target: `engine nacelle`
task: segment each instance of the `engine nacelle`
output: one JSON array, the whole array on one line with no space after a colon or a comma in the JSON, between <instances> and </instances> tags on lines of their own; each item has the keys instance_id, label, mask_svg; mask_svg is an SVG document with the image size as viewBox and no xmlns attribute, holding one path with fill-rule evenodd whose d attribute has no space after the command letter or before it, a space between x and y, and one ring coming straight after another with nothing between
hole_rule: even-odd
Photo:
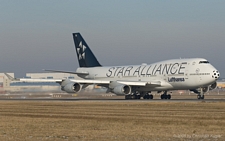
<instances>
[{"instance_id":1,"label":"engine nacelle","mask_svg":"<svg viewBox=\"0 0 225 141\"><path fill-rule=\"evenodd\" d=\"M203 93L205 93L209 91L210 90L212 90L216 88L217 86L217 82L214 83L208 86L204 87L203 87L202 91L203 89ZM201 89L199 88L197 89L193 89L189 90L192 91L197 94L201 93Z\"/></svg>"},{"instance_id":2,"label":"engine nacelle","mask_svg":"<svg viewBox=\"0 0 225 141\"><path fill-rule=\"evenodd\" d=\"M61 91L62 90L68 93L75 93L80 91L82 87L79 83L71 83L73 82L66 84L66 85L61 87Z\"/></svg>"},{"instance_id":3,"label":"engine nacelle","mask_svg":"<svg viewBox=\"0 0 225 141\"><path fill-rule=\"evenodd\" d=\"M209 86L209 90L212 90L216 88L217 86L217 82L214 83Z\"/></svg>"},{"instance_id":4,"label":"engine nacelle","mask_svg":"<svg viewBox=\"0 0 225 141\"><path fill-rule=\"evenodd\" d=\"M128 85L118 85L120 86L116 86L113 90L113 94L114 93L118 95L124 95L132 93L131 92L131 87Z\"/></svg>"},{"instance_id":5,"label":"engine nacelle","mask_svg":"<svg viewBox=\"0 0 225 141\"><path fill-rule=\"evenodd\" d=\"M200 94L201 92L201 88L197 88L199 89L190 89L190 91L192 91L197 94ZM202 88L203 93L205 93L209 91L209 86L205 87Z\"/></svg>"}]
</instances>

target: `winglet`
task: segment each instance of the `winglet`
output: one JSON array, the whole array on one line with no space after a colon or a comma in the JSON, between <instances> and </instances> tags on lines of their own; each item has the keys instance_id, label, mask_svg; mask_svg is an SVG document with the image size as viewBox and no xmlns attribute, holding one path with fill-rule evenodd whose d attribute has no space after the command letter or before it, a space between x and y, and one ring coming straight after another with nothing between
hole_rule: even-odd
<instances>
[{"instance_id":1,"label":"winglet","mask_svg":"<svg viewBox=\"0 0 225 141\"><path fill-rule=\"evenodd\" d=\"M18 79L13 77L7 73L4 73L7 77L9 80L13 81L20 80Z\"/></svg>"}]
</instances>

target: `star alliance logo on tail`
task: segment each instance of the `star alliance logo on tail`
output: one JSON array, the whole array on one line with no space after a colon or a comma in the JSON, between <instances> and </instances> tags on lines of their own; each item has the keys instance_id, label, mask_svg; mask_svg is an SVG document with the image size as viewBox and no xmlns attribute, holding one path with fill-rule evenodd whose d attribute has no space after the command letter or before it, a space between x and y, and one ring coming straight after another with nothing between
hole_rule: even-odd
<instances>
[{"instance_id":1,"label":"star alliance logo on tail","mask_svg":"<svg viewBox=\"0 0 225 141\"><path fill-rule=\"evenodd\" d=\"M82 40L79 44L79 48L77 48L77 52L79 57L78 56L79 60L84 59L85 59L85 54L86 46L82 44Z\"/></svg>"}]
</instances>

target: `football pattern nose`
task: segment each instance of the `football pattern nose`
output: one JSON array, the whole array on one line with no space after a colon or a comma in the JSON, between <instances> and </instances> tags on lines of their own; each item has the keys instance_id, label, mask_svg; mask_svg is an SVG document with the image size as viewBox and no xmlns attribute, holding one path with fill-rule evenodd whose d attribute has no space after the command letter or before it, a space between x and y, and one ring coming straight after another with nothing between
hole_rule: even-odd
<instances>
[{"instance_id":1,"label":"football pattern nose","mask_svg":"<svg viewBox=\"0 0 225 141\"><path fill-rule=\"evenodd\" d=\"M216 70L214 70L212 74L212 78L218 79L220 75L220 73Z\"/></svg>"}]
</instances>

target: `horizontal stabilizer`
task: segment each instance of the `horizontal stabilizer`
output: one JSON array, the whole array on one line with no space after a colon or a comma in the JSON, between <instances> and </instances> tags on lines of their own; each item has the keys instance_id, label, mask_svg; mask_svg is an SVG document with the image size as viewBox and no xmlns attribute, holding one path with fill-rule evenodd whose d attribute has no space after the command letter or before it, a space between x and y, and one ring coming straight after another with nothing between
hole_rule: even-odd
<instances>
[{"instance_id":1,"label":"horizontal stabilizer","mask_svg":"<svg viewBox=\"0 0 225 141\"><path fill-rule=\"evenodd\" d=\"M55 70L50 70L42 69L45 71L53 72L66 73L72 74L83 75L89 75L89 73L87 72L75 72L69 71Z\"/></svg>"}]
</instances>

